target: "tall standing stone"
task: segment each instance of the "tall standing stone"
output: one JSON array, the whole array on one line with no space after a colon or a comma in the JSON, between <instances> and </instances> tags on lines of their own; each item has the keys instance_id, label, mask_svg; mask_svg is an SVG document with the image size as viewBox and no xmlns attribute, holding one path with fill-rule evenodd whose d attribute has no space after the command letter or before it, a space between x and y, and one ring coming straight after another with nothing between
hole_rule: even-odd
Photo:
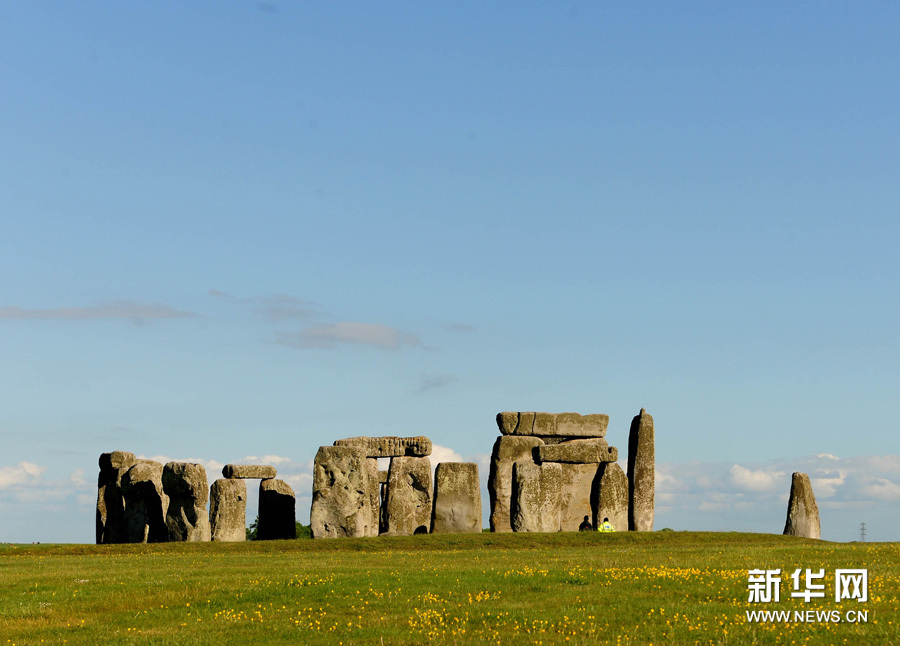
<instances>
[{"instance_id":1,"label":"tall standing stone","mask_svg":"<svg viewBox=\"0 0 900 646\"><path fill-rule=\"evenodd\" d=\"M125 505L121 487L121 480L126 471L135 464L135 457L133 453L122 451L115 451L101 454L99 461L98 492L96 515L96 544L121 543L126 542Z\"/></svg>"},{"instance_id":2,"label":"tall standing stone","mask_svg":"<svg viewBox=\"0 0 900 646\"><path fill-rule=\"evenodd\" d=\"M162 473L163 490L169 500L166 515L166 522L169 542L197 542L210 540L209 516L207 510L209 492L206 472L203 465L194 463L170 462L164 466Z\"/></svg>"},{"instance_id":3,"label":"tall standing stone","mask_svg":"<svg viewBox=\"0 0 900 646\"><path fill-rule=\"evenodd\" d=\"M122 476L122 490L125 502L126 543L147 543L166 542L168 538L168 529L166 523L166 515L168 504L168 498L163 491L162 478L163 464L149 460L139 460Z\"/></svg>"},{"instance_id":4,"label":"tall standing stone","mask_svg":"<svg viewBox=\"0 0 900 646\"><path fill-rule=\"evenodd\" d=\"M512 530L518 532L559 532L561 526L560 499L562 480L562 465L558 463L547 463L537 464L528 460L514 463L513 474L513 515Z\"/></svg>"},{"instance_id":5,"label":"tall standing stone","mask_svg":"<svg viewBox=\"0 0 900 646\"><path fill-rule=\"evenodd\" d=\"M259 490L259 519L257 531L257 540L284 540L296 538L296 523L295 494L291 487L281 479L261 479Z\"/></svg>"},{"instance_id":6,"label":"tall standing stone","mask_svg":"<svg viewBox=\"0 0 900 646\"><path fill-rule=\"evenodd\" d=\"M436 466L432 521L432 533L480 533L482 522L481 497L477 463L440 463Z\"/></svg>"},{"instance_id":7,"label":"tall standing stone","mask_svg":"<svg viewBox=\"0 0 900 646\"><path fill-rule=\"evenodd\" d=\"M415 533L427 533L431 523L432 509L431 461L426 457L392 457L388 473L388 482L386 508L387 533L394 535L411 535Z\"/></svg>"},{"instance_id":8,"label":"tall standing stone","mask_svg":"<svg viewBox=\"0 0 900 646\"><path fill-rule=\"evenodd\" d=\"M559 511L560 515L560 531L573 532L578 531L584 516L593 517L596 506L596 498L599 482L600 464L596 463L581 464L561 463L561 478Z\"/></svg>"},{"instance_id":9,"label":"tall standing stone","mask_svg":"<svg viewBox=\"0 0 900 646\"><path fill-rule=\"evenodd\" d=\"M378 465L378 458L367 457L365 461L367 470L368 484L367 489L370 501L371 517L367 532L367 536L378 536L381 523L381 477Z\"/></svg>"},{"instance_id":10,"label":"tall standing stone","mask_svg":"<svg viewBox=\"0 0 900 646\"><path fill-rule=\"evenodd\" d=\"M819 513L809 476L805 473L793 472L788 506L786 522L783 534L816 539L820 539L820 520Z\"/></svg>"},{"instance_id":11,"label":"tall standing stone","mask_svg":"<svg viewBox=\"0 0 900 646\"><path fill-rule=\"evenodd\" d=\"M241 542L246 540L246 507L247 493L245 479L223 479L215 480L210 489L210 509L209 513L210 521L211 540L225 542Z\"/></svg>"},{"instance_id":12,"label":"tall standing stone","mask_svg":"<svg viewBox=\"0 0 900 646\"><path fill-rule=\"evenodd\" d=\"M601 465L597 511L593 526L598 527L607 517L616 531L627 531L629 526L628 519L628 504L629 490L627 477L618 463L613 462Z\"/></svg>"},{"instance_id":13,"label":"tall standing stone","mask_svg":"<svg viewBox=\"0 0 900 646\"><path fill-rule=\"evenodd\" d=\"M496 439L493 448L488 483L491 509L490 518L490 527L492 532L508 532L513 531L512 502L512 481L513 463L533 461L533 449L545 443L537 437L510 435L504 435ZM498 423L502 423L502 419L498 419Z\"/></svg>"},{"instance_id":14,"label":"tall standing stone","mask_svg":"<svg viewBox=\"0 0 900 646\"><path fill-rule=\"evenodd\" d=\"M652 531L654 516L655 478L654 419L642 408L640 414L633 418L629 436L628 463L629 498L629 531Z\"/></svg>"},{"instance_id":15,"label":"tall standing stone","mask_svg":"<svg viewBox=\"0 0 900 646\"><path fill-rule=\"evenodd\" d=\"M313 480L313 493L310 519L313 538L361 537L370 535L370 526L373 521L370 487L378 487L378 482L370 483L364 449L341 446L322 446L315 456Z\"/></svg>"}]
</instances>

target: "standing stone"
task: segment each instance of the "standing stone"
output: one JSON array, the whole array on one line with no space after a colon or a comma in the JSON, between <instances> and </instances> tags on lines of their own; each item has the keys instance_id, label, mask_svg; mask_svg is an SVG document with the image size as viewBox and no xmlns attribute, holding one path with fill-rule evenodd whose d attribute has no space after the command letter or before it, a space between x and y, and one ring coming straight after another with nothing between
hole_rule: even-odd
<instances>
[{"instance_id":1,"label":"standing stone","mask_svg":"<svg viewBox=\"0 0 900 646\"><path fill-rule=\"evenodd\" d=\"M393 457L390 462L386 504L387 533L394 535L411 535L415 533L427 533L431 523L432 509L432 489L430 460L426 457Z\"/></svg>"},{"instance_id":2,"label":"standing stone","mask_svg":"<svg viewBox=\"0 0 900 646\"><path fill-rule=\"evenodd\" d=\"M169 462L165 466L162 473L163 490L169 500L166 516L169 542L194 542L210 540L209 516L207 512L207 505L209 493L207 477L205 469L202 464L178 462Z\"/></svg>"},{"instance_id":3,"label":"standing stone","mask_svg":"<svg viewBox=\"0 0 900 646\"><path fill-rule=\"evenodd\" d=\"M628 519L628 502L629 490L627 477L617 462L601 465L597 511L594 521L594 527L599 527L604 518L608 518L613 527L617 531L627 531L629 526Z\"/></svg>"},{"instance_id":4,"label":"standing stone","mask_svg":"<svg viewBox=\"0 0 900 646\"><path fill-rule=\"evenodd\" d=\"M518 532L560 532L560 498L562 479L562 465L558 463L548 463L536 464L528 460L514 463L513 474L514 479L513 494L513 517L512 530Z\"/></svg>"},{"instance_id":5,"label":"standing stone","mask_svg":"<svg viewBox=\"0 0 900 646\"><path fill-rule=\"evenodd\" d=\"M482 521L481 500L477 463L440 463L436 466L431 533L480 533Z\"/></svg>"},{"instance_id":6,"label":"standing stone","mask_svg":"<svg viewBox=\"0 0 900 646\"><path fill-rule=\"evenodd\" d=\"M488 484L491 508L490 521L490 528L492 532L513 532L512 523L512 479L513 463L533 461L533 448L545 444L540 438L509 435L498 437L493 447Z\"/></svg>"},{"instance_id":7,"label":"standing stone","mask_svg":"<svg viewBox=\"0 0 900 646\"><path fill-rule=\"evenodd\" d=\"M371 514L371 518L367 532L367 536L378 536L381 523L381 478L378 466L378 459L367 457L366 462L368 481L368 492L370 500Z\"/></svg>"},{"instance_id":8,"label":"standing stone","mask_svg":"<svg viewBox=\"0 0 900 646\"><path fill-rule=\"evenodd\" d=\"M259 518L257 532L257 540L284 540L296 538L296 525L295 494L291 487L281 479L265 479L260 482L259 493Z\"/></svg>"},{"instance_id":9,"label":"standing stone","mask_svg":"<svg viewBox=\"0 0 900 646\"><path fill-rule=\"evenodd\" d=\"M365 452L360 448L337 446L324 446L319 448L315 458L313 480L313 493L310 520L313 538L361 537L370 535L370 526L373 521L370 487L378 487L378 482L369 483Z\"/></svg>"},{"instance_id":10,"label":"standing stone","mask_svg":"<svg viewBox=\"0 0 900 646\"><path fill-rule=\"evenodd\" d=\"M783 534L816 539L820 539L820 517L809 477L807 473L793 472L788 506L786 522Z\"/></svg>"},{"instance_id":11,"label":"standing stone","mask_svg":"<svg viewBox=\"0 0 900 646\"><path fill-rule=\"evenodd\" d=\"M654 516L655 466L654 431L653 418L642 408L640 414L633 418L629 436L628 463L629 498L629 531L652 531Z\"/></svg>"},{"instance_id":12,"label":"standing stone","mask_svg":"<svg viewBox=\"0 0 900 646\"><path fill-rule=\"evenodd\" d=\"M133 453L120 451L101 454L99 461L100 471L98 478L98 493L96 513L96 544L122 543L126 542L125 505L121 487L121 479L124 474L135 462L135 457Z\"/></svg>"},{"instance_id":13,"label":"standing stone","mask_svg":"<svg viewBox=\"0 0 900 646\"><path fill-rule=\"evenodd\" d=\"M168 538L168 529L166 523L166 515L168 504L168 498L164 492L162 482L163 464L150 460L139 460L122 476L122 490L125 502L126 543L147 543L166 542Z\"/></svg>"},{"instance_id":14,"label":"standing stone","mask_svg":"<svg viewBox=\"0 0 900 646\"><path fill-rule=\"evenodd\" d=\"M585 515L592 519L596 506L596 498L599 482L600 464L596 463L586 464L579 464L561 463L560 510L560 530L568 532L578 531Z\"/></svg>"},{"instance_id":15,"label":"standing stone","mask_svg":"<svg viewBox=\"0 0 900 646\"><path fill-rule=\"evenodd\" d=\"M210 528L212 541L229 542L241 542L246 540L246 503L247 495L246 484L243 479L223 479L215 480L210 489Z\"/></svg>"}]
</instances>

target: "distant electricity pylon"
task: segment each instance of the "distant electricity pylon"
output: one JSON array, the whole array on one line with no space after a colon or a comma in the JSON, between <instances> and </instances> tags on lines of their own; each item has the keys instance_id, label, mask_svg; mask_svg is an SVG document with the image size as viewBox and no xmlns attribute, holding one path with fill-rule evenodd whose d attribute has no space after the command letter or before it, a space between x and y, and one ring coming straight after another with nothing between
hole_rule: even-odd
<instances>
[{"instance_id":1,"label":"distant electricity pylon","mask_svg":"<svg viewBox=\"0 0 900 646\"><path fill-rule=\"evenodd\" d=\"M860 541L865 543L866 539L866 524L867 523L863 522L860 525Z\"/></svg>"}]
</instances>

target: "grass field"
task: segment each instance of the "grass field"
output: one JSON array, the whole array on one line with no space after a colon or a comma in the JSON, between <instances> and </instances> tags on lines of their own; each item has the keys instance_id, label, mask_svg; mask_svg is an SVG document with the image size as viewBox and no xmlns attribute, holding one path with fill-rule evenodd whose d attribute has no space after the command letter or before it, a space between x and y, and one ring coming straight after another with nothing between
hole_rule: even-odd
<instances>
[{"instance_id":1,"label":"grass field","mask_svg":"<svg viewBox=\"0 0 900 646\"><path fill-rule=\"evenodd\" d=\"M731 533L656 532L652 533L490 534L264 542L137 545L0 545L0 644L355 644L384 645L432 643L449 644L900 644L900 543L837 544L770 535ZM866 623L748 622L748 610L809 610L831 611L868 610ZM748 603L748 569L782 569L781 603ZM834 577L836 568L868 568L868 601L834 600ZM825 599L793 599L791 573L798 568L825 569Z\"/></svg>"}]
</instances>

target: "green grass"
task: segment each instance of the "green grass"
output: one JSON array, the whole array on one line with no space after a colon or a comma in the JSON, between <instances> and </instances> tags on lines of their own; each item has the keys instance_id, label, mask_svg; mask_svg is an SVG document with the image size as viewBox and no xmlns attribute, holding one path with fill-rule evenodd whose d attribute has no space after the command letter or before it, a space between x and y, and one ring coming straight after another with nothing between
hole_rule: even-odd
<instances>
[{"instance_id":1,"label":"green grass","mask_svg":"<svg viewBox=\"0 0 900 646\"><path fill-rule=\"evenodd\" d=\"M653 533L478 534L332 540L301 540L234 544L84 545L0 546L0 644L373 644L477 644L900 644L900 543L838 544L771 535L728 533L657 532ZM747 609L826 610L868 610L868 623L748 624ZM781 604L748 604L748 568L782 568ZM833 585L835 568L869 568L869 601L834 601ZM791 597L790 573L797 568L826 569L826 598L807 603Z\"/></svg>"}]
</instances>

